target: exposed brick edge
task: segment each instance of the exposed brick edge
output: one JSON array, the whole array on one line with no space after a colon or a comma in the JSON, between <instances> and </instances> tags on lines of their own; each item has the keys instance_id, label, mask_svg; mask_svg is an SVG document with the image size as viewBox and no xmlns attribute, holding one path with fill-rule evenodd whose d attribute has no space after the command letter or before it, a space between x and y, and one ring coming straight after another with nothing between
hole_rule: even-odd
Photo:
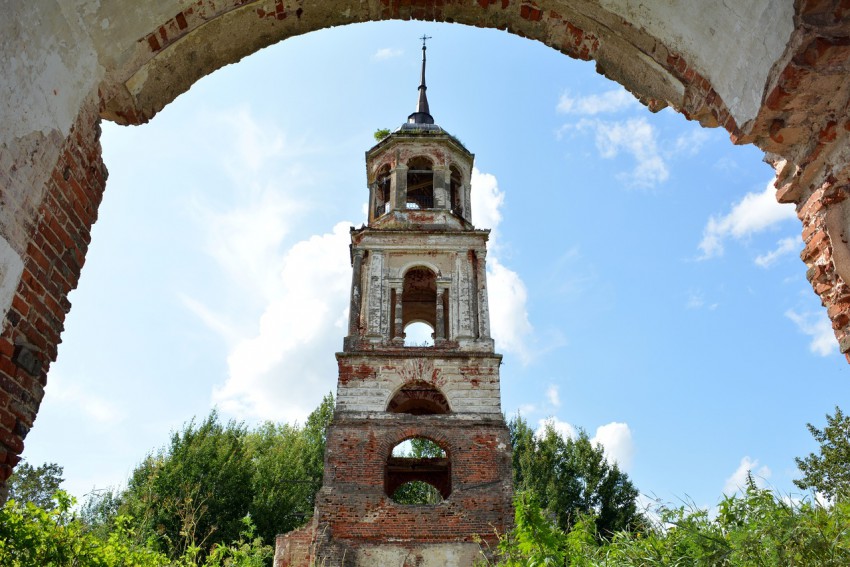
<instances>
[{"instance_id":1,"label":"exposed brick edge","mask_svg":"<svg viewBox=\"0 0 850 567\"><path fill-rule=\"evenodd\" d=\"M27 245L22 276L6 317L4 330L0 336L0 501L5 501L7 494L7 481L24 450L24 440L32 427L44 393L49 366L56 359L65 317L72 307L67 296L77 285L89 243L91 226L96 220L107 176L101 153L98 105L94 96L83 105L62 149L47 184L44 198L30 226L31 231Z\"/></svg>"}]
</instances>

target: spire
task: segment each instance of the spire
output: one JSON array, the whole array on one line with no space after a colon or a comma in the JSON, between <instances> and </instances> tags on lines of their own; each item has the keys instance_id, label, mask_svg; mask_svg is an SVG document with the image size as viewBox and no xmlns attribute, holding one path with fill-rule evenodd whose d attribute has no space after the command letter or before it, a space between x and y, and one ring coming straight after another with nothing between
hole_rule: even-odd
<instances>
[{"instance_id":1,"label":"spire","mask_svg":"<svg viewBox=\"0 0 850 567\"><path fill-rule=\"evenodd\" d=\"M421 81L418 88L419 92L419 96L416 111L408 116L408 123L415 124L434 124L434 120L429 111L429 107L427 99L426 90L427 90L425 77L426 55L426 40L431 38L427 36L423 35L421 39L423 43L422 48L422 58Z\"/></svg>"}]
</instances>

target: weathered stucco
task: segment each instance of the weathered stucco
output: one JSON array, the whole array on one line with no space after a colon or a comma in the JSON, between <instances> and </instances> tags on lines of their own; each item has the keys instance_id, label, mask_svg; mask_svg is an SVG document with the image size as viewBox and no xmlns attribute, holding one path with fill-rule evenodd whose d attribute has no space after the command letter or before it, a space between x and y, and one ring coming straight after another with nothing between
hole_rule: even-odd
<instances>
[{"instance_id":1,"label":"weathered stucco","mask_svg":"<svg viewBox=\"0 0 850 567\"><path fill-rule=\"evenodd\" d=\"M794 7L792 2L778 2L771 0L728 1L707 3L703 0L650 1L637 3L625 0L600 0L602 6L643 28L652 36L662 38L668 50L679 53L706 77L725 102L737 123L741 125L755 118L761 105L762 94L770 72L777 61L781 59L794 28Z\"/></svg>"},{"instance_id":2,"label":"weathered stucco","mask_svg":"<svg viewBox=\"0 0 850 567\"><path fill-rule=\"evenodd\" d=\"M3 240L0 290L15 289L10 302L7 291L0 293L3 334L0 345L0 484L8 477L23 448L23 440L35 417L69 306L67 294L76 285L105 179L99 148L99 117L127 124L143 123L204 75L284 38L336 25L392 19L448 21L504 30L539 41L572 57L596 61L598 72L621 83L653 111L668 105L706 126L726 128L735 142L757 144L777 170L778 199L795 203L802 225L806 274L827 310L842 352L850 354L850 250L846 241L850 166L850 81L850 5L844 0L816 0L731 2L727 0L599 0L476 0L404 2L400 0L153 0L143 3L126 0L28 1L0 0L0 236ZM30 345L27 356L18 356L22 344Z\"/></svg>"}]
</instances>

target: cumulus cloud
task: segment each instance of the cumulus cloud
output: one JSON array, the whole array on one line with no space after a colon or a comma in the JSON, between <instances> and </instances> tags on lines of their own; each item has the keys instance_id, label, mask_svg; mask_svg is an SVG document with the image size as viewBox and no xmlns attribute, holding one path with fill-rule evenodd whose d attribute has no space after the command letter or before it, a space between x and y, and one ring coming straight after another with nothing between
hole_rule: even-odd
<instances>
[{"instance_id":1,"label":"cumulus cloud","mask_svg":"<svg viewBox=\"0 0 850 567\"><path fill-rule=\"evenodd\" d=\"M710 217L703 232L703 238L699 245L702 254L700 259L706 259L722 255L724 241L729 238L742 239L756 233L761 232L789 219L796 218L795 210L792 204L781 204L776 201L773 181L770 181L762 192L755 192L746 194L742 200L734 204L731 211L727 215Z\"/></svg>"},{"instance_id":2,"label":"cumulus cloud","mask_svg":"<svg viewBox=\"0 0 850 567\"><path fill-rule=\"evenodd\" d=\"M375 60L381 61L401 56L403 54L403 50L396 48L381 48L376 51L371 57Z\"/></svg>"},{"instance_id":3,"label":"cumulus cloud","mask_svg":"<svg viewBox=\"0 0 850 567\"><path fill-rule=\"evenodd\" d=\"M557 112L567 114L594 115L602 113L612 113L631 108L636 108L639 104L633 95L621 87L601 93L583 96L573 96L566 90L560 97L556 108Z\"/></svg>"},{"instance_id":4,"label":"cumulus cloud","mask_svg":"<svg viewBox=\"0 0 850 567\"><path fill-rule=\"evenodd\" d=\"M491 252L493 254L500 224L502 219L501 211L505 198L504 192L499 189L497 180L494 175L481 172L474 166L471 177L471 193L472 223L479 228L491 229L489 246Z\"/></svg>"},{"instance_id":5,"label":"cumulus cloud","mask_svg":"<svg viewBox=\"0 0 850 567\"><path fill-rule=\"evenodd\" d=\"M313 236L294 245L286 254L280 276L277 296L268 304L260 320L258 332L252 337L239 341L228 357L229 375L224 385L214 390L213 399L225 411L239 415L251 415L265 419L304 420L309 412L334 385L336 365L332 355L345 333L347 298L350 282L350 269L348 251L350 222L336 224L332 232Z\"/></svg>"},{"instance_id":6,"label":"cumulus cloud","mask_svg":"<svg viewBox=\"0 0 850 567\"><path fill-rule=\"evenodd\" d=\"M523 362L528 362L532 356L528 345L533 329L528 317L527 306L527 292L524 284L519 275L502 264L498 257L498 228L502 218L500 210L504 202L504 194L499 188L495 176L481 172L474 167L471 181L472 217L473 223L480 228L487 228L491 229L487 269L488 292L491 326L491 332L498 350L518 355Z\"/></svg>"},{"instance_id":7,"label":"cumulus cloud","mask_svg":"<svg viewBox=\"0 0 850 567\"><path fill-rule=\"evenodd\" d=\"M763 268L768 268L781 258L799 250L801 246L801 240L797 237L788 237L778 241L777 246L774 250L758 256L754 260L755 264Z\"/></svg>"},{"instance_id":8,"label":"cumulus cloud","mask_svg":"<svg viewBox=\"0 0 850 567\"><path fill-rule=\"evenodd\" d=\"M800 313L790 308L785 314L798 328L801 332L811 337L809 348L811 352L821 356L827 356L833 353L838 347L830 320L824 311L808 312Z\"/></svg>"},{"instance_id":9,"label":"cumulus cloud","mask_svg":"<svg viewBox=\"0 0 850 567\"><path fill-rule=\"evenodd\" d=\"M634 453L634 444L632 434L628 424L620 422L613 422L597 427L595 434L590 440L593 445L600 444L603 448L605 456L609 463L616 463L623 471L628 472L632 464ZM545 433L547 426L551 426L563 439L573 439L578 435L575 427L569 423L554 417L539 420L535 435L539 438Z\"/></svg>"},{"instance_id":10,"label":"cumulus cloud","mask_svg":"<svg viewBox=\"0 0 850 567\"><path fill-rule=\"evenodd\" d=\"M616 462L622 470L628 472L631 466L634 454L634 445L631 431L628 424L619 422L613 422L598 427L594 436L591 440L594 444L598 443L602 445L605 451L606 456L609 462Z\"/></svg>"},{"instance_id":11,"label":"cumulus cloud","mask_svg":"<svg viewBox=\"0 0 850 567\"><path fill-rule=\"evenodd\" d=\"M751 474L757 486L763 488L770 477L772 473L767 465L759 467L759 461L746 456L741 459L739 466L726 480L723 489L723 493L730 496L746 488L747 475Z\"/></svg>"},{"instance_id":12,"label":"cumulus cloud","mask_svg":"<svg viewBox=\"0 0 850 567\"><path fill-rule=\"evenodd\" d=\"M548 426L552 427L563 439L574 439L577 435L577 430L569 423L553 417L548 418L539 420L537 429L535 431L535 436L539 438L543 436Z\"/></svg>"}]
</instances>

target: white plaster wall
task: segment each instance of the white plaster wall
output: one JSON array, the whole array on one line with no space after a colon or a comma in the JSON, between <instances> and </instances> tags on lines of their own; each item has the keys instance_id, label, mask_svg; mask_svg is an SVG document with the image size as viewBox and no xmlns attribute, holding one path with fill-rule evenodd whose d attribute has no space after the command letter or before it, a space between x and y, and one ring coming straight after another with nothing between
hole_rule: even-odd
<instances>
[{"instance_id":1,"label":"white plaster wall","mask_svg":"<svg viewBox=\"0 0 850 567\"><path fill-rule=\"evenodd\" d=\"M462 359L437 359L432 362L426 362L425 366L430 369L436 368L440 381L439 389L446 397L453 413L501 414L499 373L498 360L482 359L478 363L485 373L475 377L478 383L474 387L469 378L464 376L460 366L470 363ZM402 376L404 369L395 363L382 365L378 359L371 359L367 362L378 370L373 378L353 380L345 383L338 383L337 394L337 408L343 411L358 412L385 412L392 396L408 379ZM429 379L425 375L422 379Z\"/></svg>"},{"instance_id":2,"label":"white plaster wall","mask_svg":"<svg viewBox=\"0 0 850 567\"><path fill-rule=\"evenodd\" d=\"M739 126L757 116L771 67L782 56L793 29L794 3L790 0L656 0L599 0L602 6L641 27L684 56L686 60L708 78L732 113Z\"/></svg>"},{"instance_id":3,"label":"white plaster wall","mask_svg":"<svg viewBox=\"0 0 850 567\"><path fill-rule=\"evenodd\" d=\"M411 547L403 546L397 547L385 544L377 545L365 545L357 549L355 564L360 565L369 565L381 567L393 567L414 564L420 567L468 567L483 559L478 544L474 543L453 543L451 544L425 544Z\"/></svg>"},{"instance_id":4,"label":"white plaster wall","mask_svg":"<svg viewBox=\"0 0 850 567\"><path fill-rule=\"evenodd\" d=\"M4 316L4 326L5 324L5 315L9 309L22 274L24 265L22 259L12 248L6 240L0 237L0 311ZM6 329L0 329L1 332Z\"/></svg>"}]
</instances>

